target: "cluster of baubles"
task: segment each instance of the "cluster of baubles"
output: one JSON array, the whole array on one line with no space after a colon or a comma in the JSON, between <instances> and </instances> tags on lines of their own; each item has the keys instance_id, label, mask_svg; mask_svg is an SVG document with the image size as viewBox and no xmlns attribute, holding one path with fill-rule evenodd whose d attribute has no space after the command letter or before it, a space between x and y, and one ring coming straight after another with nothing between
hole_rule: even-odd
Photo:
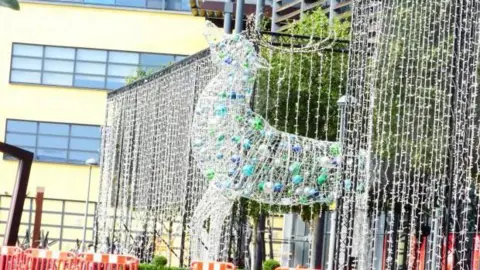
<instances>
[{"instance_id":1,"label":"cluster of baubles","mask_svg":"<svg viewBox=\"0 0 480 270\"><path fill-rule=\"evenodd\" d=\"M213 61L228 70L221 79L207 94L216 96L208 100L217 100L212 104L200 104L195 111L205 123L195 123L208 128L208 137L194 139L192 144L199 156L198 160L201 164L205 178L226 194L247 197L264 203L289 205L298 204L307 204L315 202L331 203L334 199L333 192L336 187L336 169L342 161L340 146L336 143L324 142L281 132L269 126L265 120L248 108L247 100L251 93L255 81L254 70L257 63L257 55L252 44L242 36L234 35L215 45Z\"/></svg>"}]
</instances>

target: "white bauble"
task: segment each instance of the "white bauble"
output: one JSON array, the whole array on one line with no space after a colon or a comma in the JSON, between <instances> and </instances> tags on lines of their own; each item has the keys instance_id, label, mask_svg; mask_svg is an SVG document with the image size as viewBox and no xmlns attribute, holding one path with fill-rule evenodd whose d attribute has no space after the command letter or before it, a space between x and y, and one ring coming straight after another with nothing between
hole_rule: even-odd
<instances>
[{"instance_id":1,"label":"white bauble","mask_svg":"<svg viewBox=\"0 0 480 270\"><path fill-rule=\"evenodd\" d=\"M266 182L264 185L264 191L265 193L269 193L269 194L273 192L273 190L274 184L271 182Z\"/></svg>"}]
</instances>

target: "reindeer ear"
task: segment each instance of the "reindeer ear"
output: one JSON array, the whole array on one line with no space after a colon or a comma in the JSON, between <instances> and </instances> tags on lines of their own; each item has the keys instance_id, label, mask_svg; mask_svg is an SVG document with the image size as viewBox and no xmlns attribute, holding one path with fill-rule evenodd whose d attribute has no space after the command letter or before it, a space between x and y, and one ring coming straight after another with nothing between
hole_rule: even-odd
<instances>
[{"instance_id":1,"label":"reindeer ear","mask_svg":"<svg viewBox=\"0 0 480 270\"><path fill-rule=\"evenodd\" d=\"M214 24L210 21L207 20L206 23L204 33L205 38L211 48L213 48L215 45L216 44L222 40L222 31Z\"/></svg>"}]
</instances>

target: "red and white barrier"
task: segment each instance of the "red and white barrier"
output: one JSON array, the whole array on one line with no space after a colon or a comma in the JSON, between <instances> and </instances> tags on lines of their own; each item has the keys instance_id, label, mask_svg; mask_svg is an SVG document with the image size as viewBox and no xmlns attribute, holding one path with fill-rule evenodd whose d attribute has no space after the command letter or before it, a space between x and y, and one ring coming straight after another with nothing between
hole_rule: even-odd
<instances>
[{"instance_id":1,"label":"red and white barrier","mask_svg":"<svg viewBox=\"0 0 480 270\"><path fill-rule=\"evenodd\" d=\"M207 262L193 261L191 265L191 270L236 270L236 266L234 264L226 262L222 262L206 261Z\"/></svg>"},{"instance_id":2,"label":"red and white barrier","mask_svg":"<svg viewBox=\"0 0 480 270\"><path fill-rule=\"evenodd\" d=\"M74 253L70 252L55 251L40 249L26 249L23 253L19 269L26 270L33 270L68 269L74 269L75 265L76 257Z\"/></svg>"},{"instance_id":3,"label":"red and white barrier","mask_svg":"<svg viewBox=\"0 0 480 270\"><path fill-rule=\"evenodd\" d=\"M17 247L0 246L0 269L5 270L15 270L19 268L21 258L22 258L23 250Z\"/></svg>"},{"instance_id":4,"label":"red and white barrier","mask_svg":"<svg viewBox=\"0 0 480 270\"><path fill-rule=\"evenodd\" d=\"M138 270L138 260L135 256L121 255L109 254L87 253L82 253L77 256L78 269L88 269L86 270L94 269L111 270L109 269Z\"/></svg>"}]
</instances>

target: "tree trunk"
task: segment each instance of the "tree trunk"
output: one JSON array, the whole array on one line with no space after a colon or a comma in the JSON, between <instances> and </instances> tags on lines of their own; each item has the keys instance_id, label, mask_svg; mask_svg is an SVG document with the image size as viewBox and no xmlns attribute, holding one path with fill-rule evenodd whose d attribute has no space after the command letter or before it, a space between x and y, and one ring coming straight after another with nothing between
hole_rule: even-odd
<instances>
[{"instance_id":1,"label":"tree trunk","mask_svg":"<svg viewBox=\"0 0 480 270\"><path fill-rule=\"evenodd\" d=\"M314 269L321 269L322 267L322 260L321 262L323 251L324 233L325 214L326 214L324 210L322 210L322 212L320 216L316 217L313 221L313 230L312 235L313 237L311 257L311 268Z\"/></svg>"},{"instance_id":2,"label":"tree trunk","mask_svg":"<svg viewBox=\"0 0 480 270\"><path fill-rule=\"evenodd\" d=\"M264 215L263 213L259 215L256 226L256 233L255 250L255 254L254 261L253 270L261 270L263 261L265 258L265 242L264 238L265 226L265 213Z\"/></svg>"}]
</instances>

